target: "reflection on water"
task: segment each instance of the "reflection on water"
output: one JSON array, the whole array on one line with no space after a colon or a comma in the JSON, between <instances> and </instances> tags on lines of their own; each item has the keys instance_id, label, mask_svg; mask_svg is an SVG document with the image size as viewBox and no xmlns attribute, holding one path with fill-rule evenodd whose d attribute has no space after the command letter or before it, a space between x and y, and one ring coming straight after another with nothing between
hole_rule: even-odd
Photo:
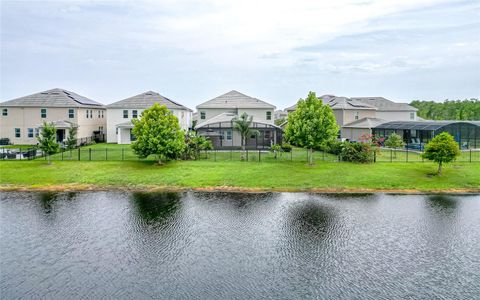
<instances>
[{"instance_id":1,"label":"reflection on water","mask_svg":"<svg viewBox=\"0 0 480 300\"><path fill-rule=\"evenodd\" d=\"M0 293L2 299L23 298L73 299L98 298L133 299L153 298L178 299L404 299L474 299L480 295L480 196L353 194L233 193L210 193L206 192L160 193L85 192L81 193L3 193L0 202Z\"/></svg>"},{"instance_id":2,"label":"reflection on water","mask_svg":"<svg viewBox=\"0 0 480 300\"><path fill-rule=\"evenodd\" d=\"M131 196L136 210L138 214L144 221L148 223L155 222L160 222L165 220L172 216L178 208L180 203L179 201L181 196L180 193L172 192L153 192L149 193L145 192L134 192Z\"/></svg>"}]
</instances>

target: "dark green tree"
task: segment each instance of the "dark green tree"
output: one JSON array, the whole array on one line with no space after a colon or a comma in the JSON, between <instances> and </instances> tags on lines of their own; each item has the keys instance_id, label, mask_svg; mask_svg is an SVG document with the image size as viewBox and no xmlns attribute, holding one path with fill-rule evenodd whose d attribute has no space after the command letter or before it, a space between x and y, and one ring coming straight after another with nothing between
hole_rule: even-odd
<instances>
[{"instance_id":1,"label":"dark green tree","mask_svg":"<svg viewBox=\"0 0 480 300\"><path fill-rule=\"evenodd\" d=\"M460 155L459 144L455 141L453 136L446 132L443 132L432 139L425 147L424 154L421 155L427 159L438 163L438 174L440 175L442 170L442 166L444 163L448 163L453 161Z\"/></svg>"},{"instance_id":2,"label":"dark green tree","mask_svg":"<svg viewBox=\"0 0 480 300\"><path fill-rule=\"evenodd\" d=\"M73 127L69 129L69 133L67 138L65 142L66 147L69 151L71 156L72 151L77 145L77 127Z\"/></svg>"},{"instance_id":3,"label":"dark green tree","mask_svg":"<svg viewBox=\"0 0 480 300\"><path fill-rule=\"evenodd\" d=\"M317 98L315 92L310 92L305 100L301 99L298 101L296 110L288 115L288 122L285 131L285 139L292 144L309 149L309 164L313 165L313 149L324 148L326 147L327 143L337 138L339 129L332 110L329 105L323 105L322 99Z\"/></svg>"},{"instance_id":4,"label":"dark green tree","mask_svg":"<svg viewBox=\"0 0 480 300\"><path fill-rule=\"evenodd\" d=\"M137 139L131 145L133 150L140 158L144 158L150 155L155 155L160 165L163 160L175 159L179 157L183 152L185 145L185 133L180 127L178 120L166 106L155 103L153 106L143 111L139 119L133 119L132 122L134 125L132 132Z\"/></svg>"},{"instance_id":5,"label":"dark green tree","mask_svg":"<svg viewBox=\"0 0 480 300\"><path fill-rule=\"evenodd\" d=\"M45 122L44 121L43 126L40 134L37 138L39 144L38 146L47 157L48 164L50 165L51 163L51 159L50 155L57 153L59 149L59 145L56 141L56 129L53 123L49 123Z\"/></svg>"}]
</instances>

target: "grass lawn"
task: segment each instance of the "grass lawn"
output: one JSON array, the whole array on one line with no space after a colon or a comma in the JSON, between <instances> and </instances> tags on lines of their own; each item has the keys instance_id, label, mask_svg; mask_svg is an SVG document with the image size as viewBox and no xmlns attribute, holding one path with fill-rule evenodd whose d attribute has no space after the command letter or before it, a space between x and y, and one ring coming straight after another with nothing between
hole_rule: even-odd
<instances>
[{"instance_id":1,"label":"grass lawn","mask_svg":"<svg viewBox=\"0 0 480 300\"><path fill-rule=\"evenodd\" d=\"M162 166L154 165L153 161L56 161L51 165L47 165L42 159L32 161L0 161L0 187L4 189L13 188L44 188L71 185L73 189L83 185L111 188L146 188L155 187L188 188L227 188L299 191L303 190L322 191L348 190L352 191L371 190L386 190L447 191L451 190L480 191L480 163L465 163L459 162L445 166L443 176L435 176L436 165L432 163L380 163L364 165L360 164L319 161L311 167L300 161L289 161L285 160L254 162L201 160L197 161L180 161L170 162Z\"/></svg>"},{"instance_id":2,"label":"grass lawn","mask_svg":"<svg viewBox=\"0 0 480 300\"><path fill-rule=\"evenodd\" d=\"M27 145L19 144L17 145L6 145L0 146L0 148L11 149L28 149L36 147L36 145Z\"/></svg>"}]
</instances>

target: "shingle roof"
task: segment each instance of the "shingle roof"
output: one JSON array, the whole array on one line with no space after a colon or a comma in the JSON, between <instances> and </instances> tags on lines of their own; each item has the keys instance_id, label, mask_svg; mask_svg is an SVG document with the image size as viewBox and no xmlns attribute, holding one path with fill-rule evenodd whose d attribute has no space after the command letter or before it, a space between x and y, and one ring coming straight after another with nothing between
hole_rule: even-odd
<instances>
[{"instance_id":1,"label":"shingle roof","mask_svg":"<svg viewBox=\"0 0 480 300\"><path fill-rule=\"evenodd\" d=\"M54 121L52 122L55 128L59 129L68 128L77 128L78 126L77 124L69 121L63 120L57 120L59 121ZM42 128L43 128L43 124L38 124L37 127Z\"/></svg>"},{"instance_id":2,"label":"shingle roof","mask_svg":"<svg viewBox=\"0 0 480 300\"><path fill-rule=\"evenodd\" d=\"M329 105L333 110L340 109L356 109L373 110L377 109L374 106L352 99L345 97L339 97L332 95L324 95L319 97L323 102L325 104ZM292 106L285 109L287 111L291 111L296 110L297 104Z\"/></svg>"},{"instance_id":3,"label":"shingle roof","mask_svg":"<svg viewBox=\"0 0 480 300\"><path fill-rule=\"evenodd\" d=\"M194 129L198 129L212 124L219 123L231 122L233 120L238 117L238 115L234 113L226 112L215 116L196 125ZM262 124L277 128L281 128L280 127L273 124L269 124L261 122L255 121L253 121L253 123Z\"/></svg>"},{"instance_id":4,"label":"shingle roof","mask_svg":"<svg viewBox=\"0 0 480 300\"><path fill-rule=\"evenodd\" d=\"M55 88L53 89L18 98L0 103L0 106L19 107L91 107L89 106L103 107L103 104L97 102L75 93L64 89Z\"/></svg>"},{"instance_id":5,"label":"shingle roof","mask_svg":"<svg viewBox=\"0 0 480 300\"><path fill-rule=\"evenodd\" d=\"M154 103L158 103L161 105L165 105L169 109L181 109L191 111L193 111L187 107L180 104L168 98L163 96L156 92L151 91L147 91L138 95L127 98L111 104L107 105L107 108L136 108L145 109L151 107Z\"/></svg>"},{"instance_id":6,"label":"shingle roof","mask_svg":"<svg viewBox=\"0 0 480 300\"><path fill-rule=\"evenodd\" d=\"M275 109L275 106L261 100L246 95L234 90L229 92L205 102L197 106L197 109L208 108L271 108Z\"/></svg>"},{"instance_id":7,"label":"shingle roof","mask_svg":"<svg viewBox=\"0 0 480 300\"><path fill-rule=\"evenodd\" d=\"M375 107L380 111L417 111L418 109L405 103L397 103L382 97L353 97L351 99L365 103Z\"/></svg>"},{"instance_id":8,"label":"shingle roof","mask_svg":"<svg viewBox=\"0 0 480 300\"><path fill-rule=\"evenodd\" d=\"M344 125L341 127L352 128L365 128L370 129L375 127L381 124L386 122L387 121L379 118L371 118L367 117L365 118L359 119Z\"/></svg>"}]
</instances>

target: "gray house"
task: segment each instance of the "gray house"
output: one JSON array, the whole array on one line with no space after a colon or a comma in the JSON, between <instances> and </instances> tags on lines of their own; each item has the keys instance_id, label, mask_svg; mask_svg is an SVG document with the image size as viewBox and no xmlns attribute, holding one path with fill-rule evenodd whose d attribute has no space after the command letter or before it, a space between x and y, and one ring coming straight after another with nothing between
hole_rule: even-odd
<instances>
[{"instance_id":1,"label":"gray house","mask_svg":"<svg viewBox=\"0 0 480 300\"><path fill-rule=\"evenodd\" d=\"M241 147L241 139L240 135L234 128L234 120L245 113L253 117L252 128L259 131L260 134L247 137L246 147L252 149L261 149L268 148L273 144L280 143L282 136L282 129L274 124L274 116L275 106L253 97L248 96L237 91L233 90L229 92L214 98L197 106L197 124L194 128L198 134L208 137L212 142L216 149L230 149Z\"/></svg>"}]
</instances>

